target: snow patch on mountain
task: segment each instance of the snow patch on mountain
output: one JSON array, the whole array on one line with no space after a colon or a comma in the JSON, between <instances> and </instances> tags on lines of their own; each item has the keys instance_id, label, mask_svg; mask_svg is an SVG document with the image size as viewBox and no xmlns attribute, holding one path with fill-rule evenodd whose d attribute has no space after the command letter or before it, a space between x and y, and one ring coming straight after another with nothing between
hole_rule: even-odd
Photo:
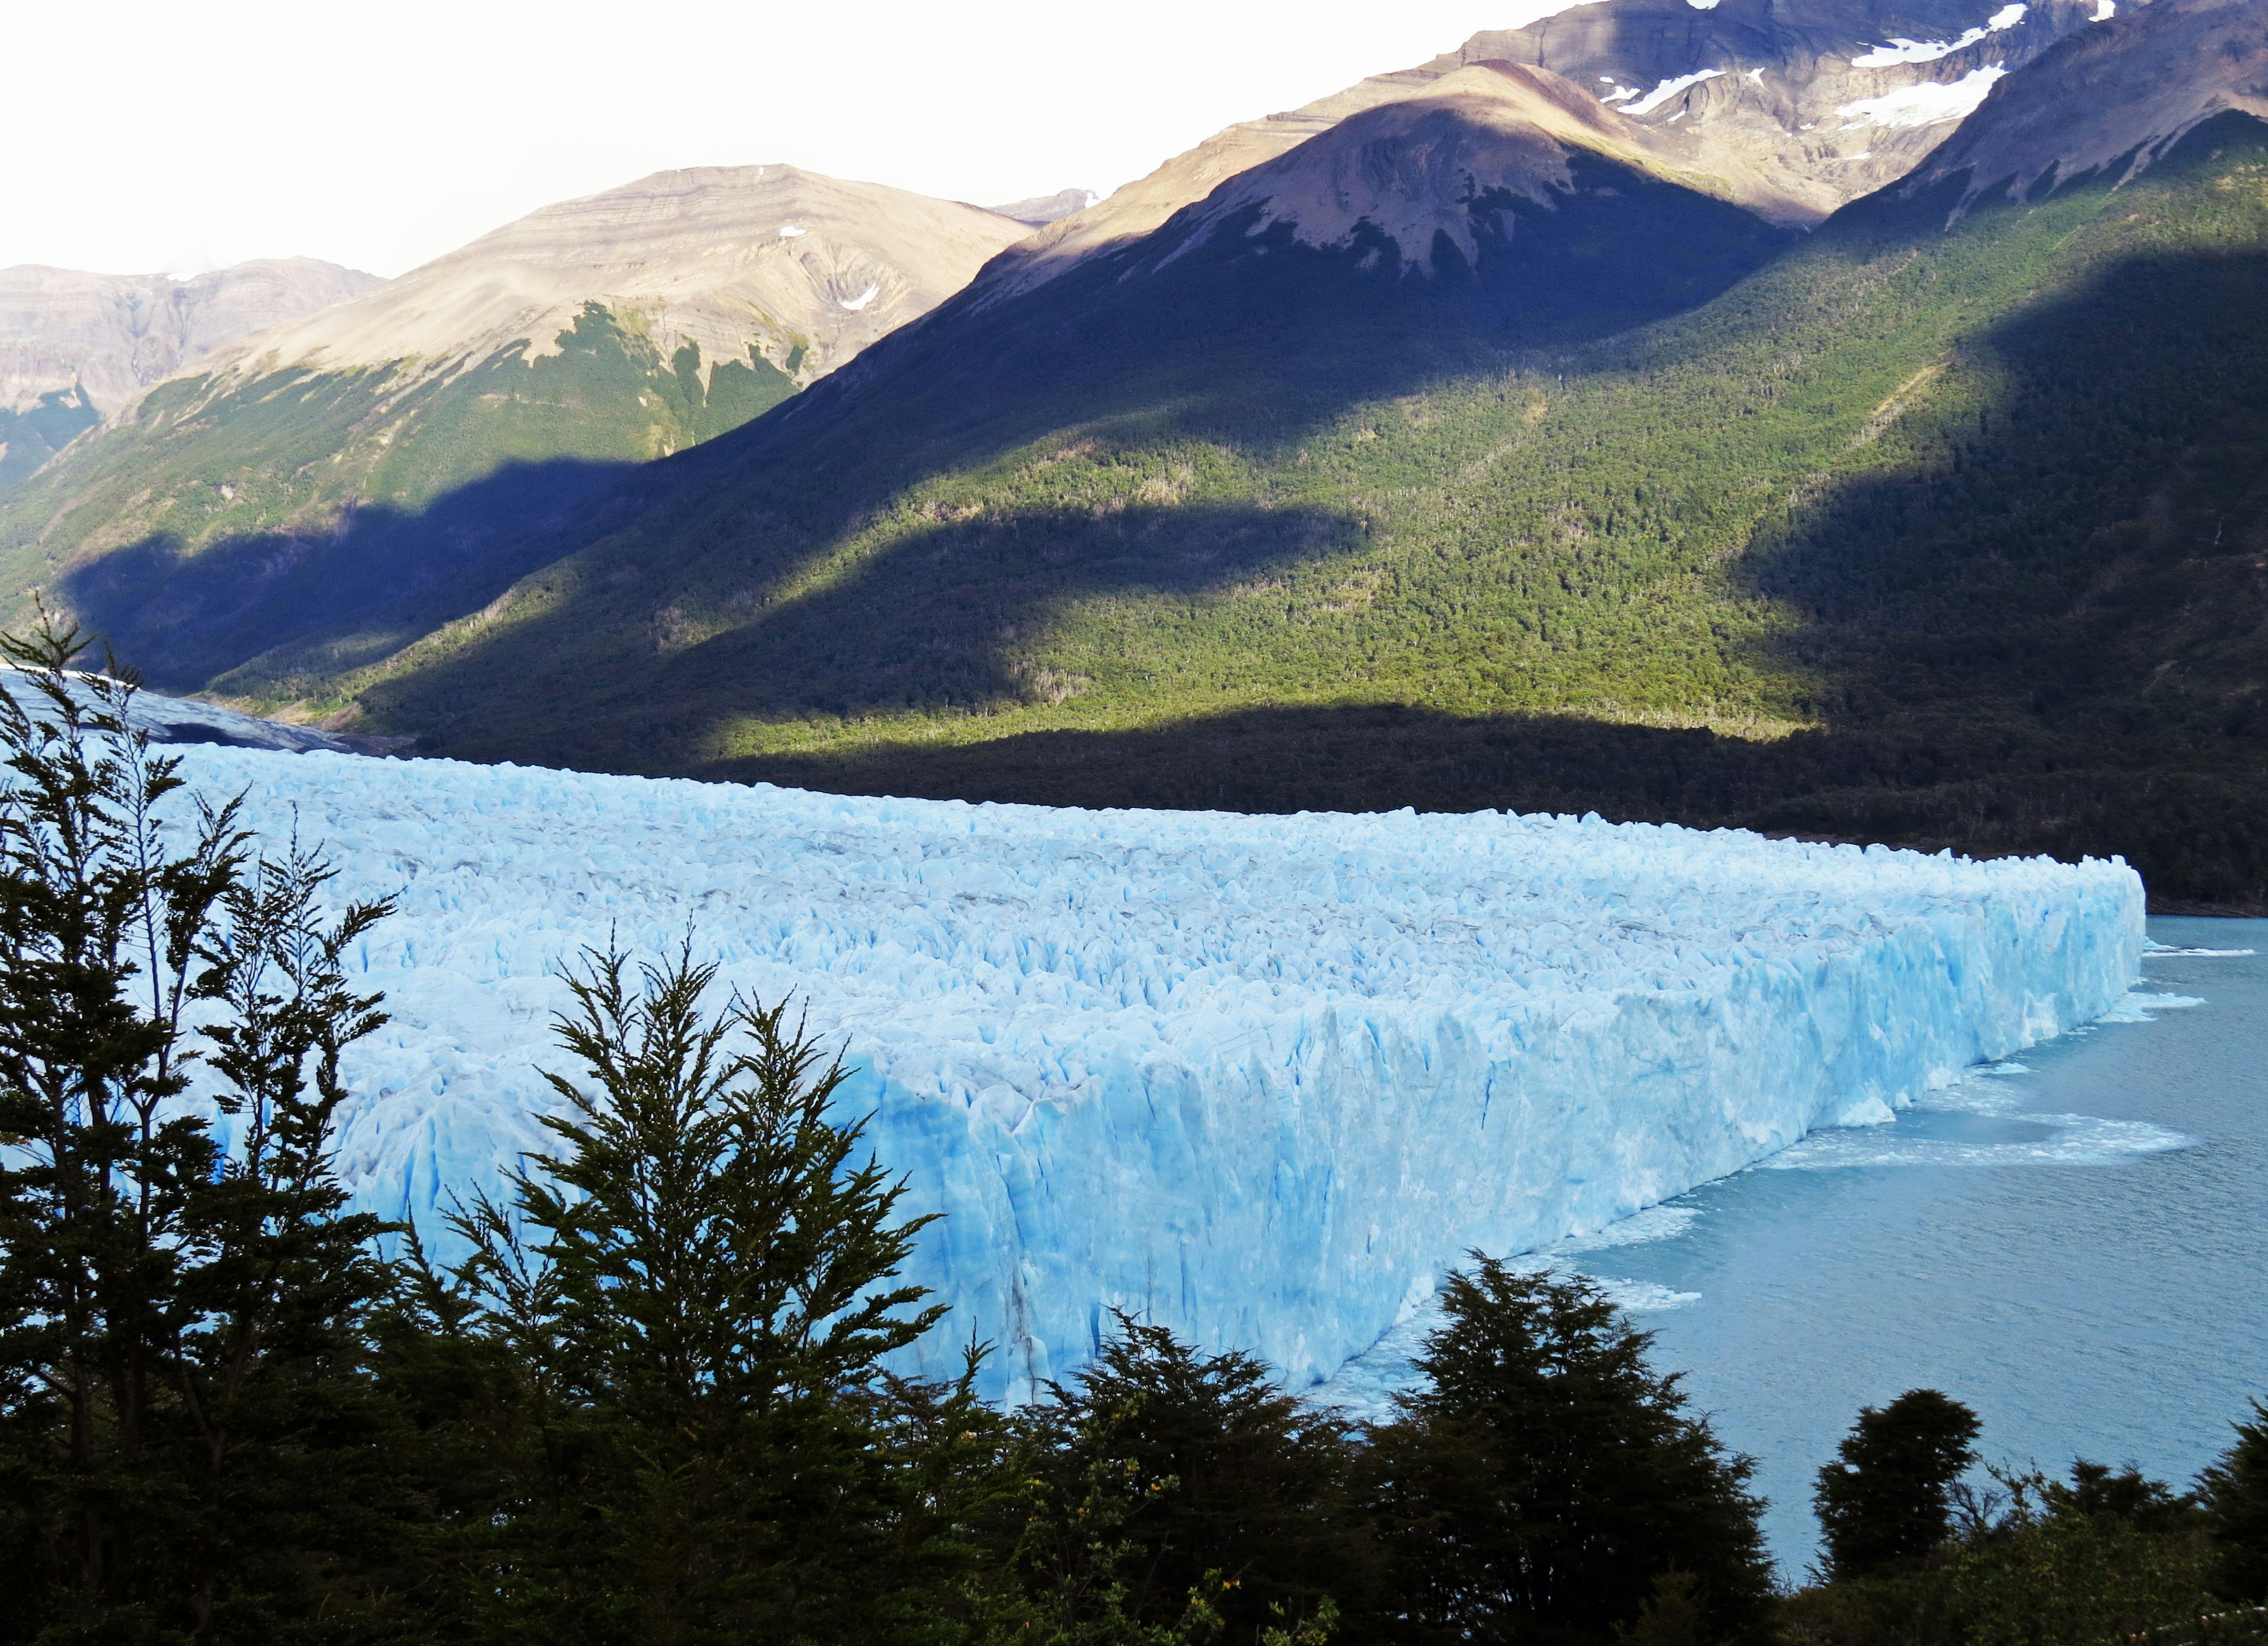
<instances>
[{"instance_id":1,"label":"snow patch on mountain","mask_svg":"<svg viewBox=\"0 0 2268 1646\"><path fill-rule=\"evenodd\" d=\"M1845 130L1867 126L1898 129L1918 128L1964 120L1981 105L1992 85L2007 75L2005 65L1993 64L1973 70L1953 83L1921 82L1875 98L1860 99L1840 107L1836 112L1849 120Z\"/></svg>"},{"instance_id":2,"label":"snow patch on mountain","mask_svg":"<svg viewBox=\"0 0 2268 1646\"><path fill-rule=\"evenodd\" d=\"M1653 111L1683 92L1710 80L1724 77L1727 70L1721 69L1705 69L1682 76L1664 80L1641 99L1626 107L1623 112L1632 116L1642 116Z\"/></svg>"}]
</instances>

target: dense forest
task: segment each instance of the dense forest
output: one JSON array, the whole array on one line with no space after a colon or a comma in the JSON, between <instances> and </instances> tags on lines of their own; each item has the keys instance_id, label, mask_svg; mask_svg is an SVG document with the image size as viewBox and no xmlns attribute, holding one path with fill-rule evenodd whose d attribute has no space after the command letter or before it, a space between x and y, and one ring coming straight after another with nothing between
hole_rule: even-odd
<instances>
[{"instance_id":1,"label":"dense forest","mask_svg":"<svg viewBox=\"0 0 2268 1646\"><path fill-rule=\"evenodd\" d=\"M1390 1420L1362 1426L1282 1390L1263 1364L1121 1315L1088 1369L1012 1412L890 1370L893 1351L955 1324L899 1274L925 1222L899 1212L902 1185L831 1101L843 1073L779 1002L718 1001L692 935L676 955L584 954L555 1029L579 1074L556 1077L550 1146L449 1216L446 1252L352 1207L334 1171L343 1051L385 1024L385 1001L354 988L345 955L390 908L329 905L320 851L250 838L228 805L181 813L176 764L129 726L129 686L65 675L76 641L51 631L7 647L28 701L0 693L0 1638L33 1642L924 1642L924 1646L1322 1646L1330 1642L1955 1643L2251 1641L2268 1637L2268 1407L2257 1408L2191 1489L2077 1459L2066 1478L1977 1474L1977 1418L1926 1388L1865 1410L1816 1479L1822 1561L1798 1590L1774 1583L1746 1459L1727 1451L1625 1319L1588 1284L1479 1253L1445 1281L1444 1312Z\"/></svg>"}]
</instances>

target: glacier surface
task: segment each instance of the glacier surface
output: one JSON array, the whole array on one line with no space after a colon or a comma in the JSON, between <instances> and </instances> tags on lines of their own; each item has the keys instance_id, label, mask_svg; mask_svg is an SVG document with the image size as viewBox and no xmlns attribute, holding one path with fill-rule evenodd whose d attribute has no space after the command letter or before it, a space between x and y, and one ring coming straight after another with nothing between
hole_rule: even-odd
<instances>
[{"instance_id":1,"label":"glacier surface","mask_svg":"<svg viewBox=\"0 0 2268 1646\"><path fill-rule=\"evenodd\" d=\"M728 984L770 1001L792 991L857 1070L845 1093L885 1164L909 1178L909 1209L938 1212L914 1272L954 1311L920 1355L940 1370L971 1334L996 1343L989 1392L1011 1399L1079 1366L1122 1307L1206 1343L1254 1350L1304 1387L1373 1345L1469 1249L1516 1253L1602 1227L1833 1125L1876 1120L1935 1085L2114 1009L2140 972L2143 888L2123 863L1984 862L1542 815L1246 816L968 805L314 753L185 746L185 774L210 796L239 792L263 836L320 841L340 869L342 896L396 895L402 908L354 957L394 1021L350 1055L341 1173L365 1206L432 1226L450 1199L539 1145L560 966L608 936L658 954L689 931Z\"/></svg>"}]
</instances>

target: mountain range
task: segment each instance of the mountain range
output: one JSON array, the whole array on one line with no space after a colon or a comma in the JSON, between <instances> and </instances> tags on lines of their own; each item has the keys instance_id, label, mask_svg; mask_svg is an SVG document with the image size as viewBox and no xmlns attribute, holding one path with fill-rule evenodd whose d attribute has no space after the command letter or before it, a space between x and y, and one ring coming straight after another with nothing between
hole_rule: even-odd
<instances>
[{"instance_id":1,"label":"mountain range","mask_svg":"<svg viewBox=\"0 0 2268 1646\"><path fill-rule=\"evenodd\" d=\"M361 600L373 621L338 652L342 662L382 654L482 601L542 555L549 533L582 527L587 503L631 465L666 455L748 421L950 294L1031 225L979 208L774 165L672 171L542 209L349 300L237 339L158 382L0 503L0 584L19 608L35 586L85 606L99 589L146 592L133 628L103 619L154 672L175 672L180 657L260 649L278 606ZM188 576L198 596L160 593Z\"/></svg>"},{"instance_id":2,"label":"mountain range","mask_svg":"<svg viewBox=\"0 0 2268 1646\"><path fill-rule=\"evenodd\" d=\"M250 474L290 440L313 473L359 460L321 415L321 356L250 339L146 397L138 421L79 443L0 510L0 565L15 590L39 580L164 684L461 756L972 798L1251 809L1537 806L1984 851L2126 852L2167 908L2268 905L2268 17L2256 0L1978 6L1854 0L1602 0L1214 138L1112 196L1023 232L1048 202L971 217L1005 225L956 283L821 376L759 341L743 358L801 386L729 430L685 421L578 489L548 460L518 494L441 471L379 530L332 524L328 539L196 495L261 405L276 408ZM514 372L680 337L598 305L563 318L556 355L508 354ZM329 337L383 291L292 328ZM426 380L489 383L480 361ZM381 347L333 356L344 382Z\"/></svg>"},{"instance_id":3,"label":"mountain range","mask_svg":"<svg viewBox=\"0 0 2268 1646\"><path fill-rule=\"evenodd\" d=\"M180 280L166 275L118 276L32 265L0 268L0 490L29 475L77 435L117 412L151 384L240 336L349 299L381 283L377 276L309 258L253 261Z\"/></svg>"}]
</instances>

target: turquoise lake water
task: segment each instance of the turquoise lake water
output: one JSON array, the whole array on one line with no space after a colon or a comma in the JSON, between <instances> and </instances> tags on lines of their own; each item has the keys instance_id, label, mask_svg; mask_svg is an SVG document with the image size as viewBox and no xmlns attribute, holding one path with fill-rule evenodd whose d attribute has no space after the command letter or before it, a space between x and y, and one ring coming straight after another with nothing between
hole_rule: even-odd
<instances>
[{"instance_id":1,"label":"turquoise lake water","mask_svg":"<svg viewBox=\"0 0 2268 1646\"><path fill-rule=\"evenodd\" d=\"M1542 1254L1601 1282L1656 1339L1656 1363L1683 1371L1688 1392L1729 1444L1756 1458L1773 1549L1785 1577L1800 1580L1815 1554L1810 1482L1863 1404L1879 1404L1914 1386L1940 1387L1979 1412L1987 1460L2062 1472L2076 1454L2183 1482L2229 1442L2228 1423L2268 1391L2268 922L2154 918L2139 996L2166 1001L2043 1044L1931 1097L1884 1126L1818 1133L1786 1152L1605 1231ZM1406 1354L1421 1319L1321 1391L1361 1411L1407 1376Z\"/></svg>"}]
</instances>

